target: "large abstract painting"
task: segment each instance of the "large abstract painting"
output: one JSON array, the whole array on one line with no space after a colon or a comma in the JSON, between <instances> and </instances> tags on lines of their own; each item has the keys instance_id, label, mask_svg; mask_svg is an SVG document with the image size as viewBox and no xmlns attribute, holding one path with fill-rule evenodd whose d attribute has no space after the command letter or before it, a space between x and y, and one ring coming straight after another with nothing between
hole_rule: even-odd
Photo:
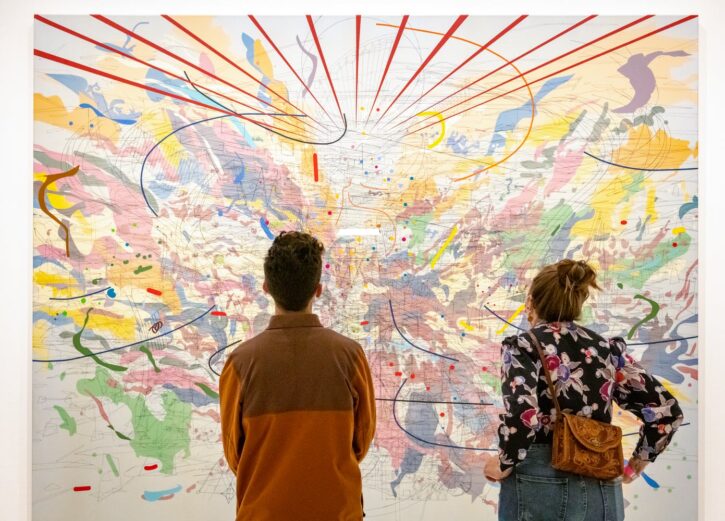
<instances>
[{"instance_id":1,"label":"large abstract painting","mask_svg":"<svg viewBox=\"0 0 725 521\"><path fill-rule=\"evenodd\" d=\"M230 349L264 329L275 306L263 289L262 259L274 236L284 230L306 230L324 241L323 297L315 306L325 325L357 340L366 351L376 382L378 422L374 445L362 466L368 520L496 519L498 488L484 479L484 462L496 455L501 339L529 327L522 311L528 285L539 267L563 258L586 259L598 270L601 289L588 303L580 323L608 336L625 336L632 352L680 401L687 417L670 448L626 493L627 519L695 519L697 502L698 260L697 18L691 16L565 17L371 17L204 17L200 16L114 17L98 16L36 16L34 105L33 510L36 520L231 519L234 508L234 479L221 454L217 379ZM637 419L618 411L628 454L638 437Z\"/></svg>"}]
</instances>

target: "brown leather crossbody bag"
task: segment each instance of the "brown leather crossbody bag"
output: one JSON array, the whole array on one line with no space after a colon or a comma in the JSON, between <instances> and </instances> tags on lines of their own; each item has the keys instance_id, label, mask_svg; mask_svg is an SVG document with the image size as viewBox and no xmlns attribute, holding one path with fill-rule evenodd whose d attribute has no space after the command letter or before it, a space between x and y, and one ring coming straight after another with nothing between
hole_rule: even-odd
<instances>
[{"instance_id":1,"label":"brown leather crossbody bag","mask_svg":"<svg viewBox=\"0 0 725 521\"><path fill-rule=\"evenodd\" d=\"M556 419L553 430L552 465L555 469L604 480L610 480L623 475L622 431L618 426L569 413L562 413L546 362L541 344L532 331L528 331L538 352L556 411Z\"/></svg>"}]
</instances>

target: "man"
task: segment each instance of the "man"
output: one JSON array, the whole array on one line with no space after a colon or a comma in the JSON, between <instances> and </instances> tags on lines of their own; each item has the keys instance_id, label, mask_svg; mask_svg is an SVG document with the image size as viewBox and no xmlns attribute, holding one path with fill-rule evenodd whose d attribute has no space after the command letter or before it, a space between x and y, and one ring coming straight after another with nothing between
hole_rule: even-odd
<instances>
[{"instance_id":1,"label":"man","mask_svg":"<svg viewBox=\"0 0 725 521\"><path fill-rule=\"evenodd\" d=\"M266 331L243 343L228 357L220 379L221 424L225 457L237 480L237 521L358 521L362 519L362 482L359 464L367 452L375 431L375 404L373 384L365 355L358 343L322 326L312 309L313 300L321 295L322 244L307 233L283 232L274 241L264 261L265 282L262 288L274 298L275 312Z\"/></svg>"}]
</instances>

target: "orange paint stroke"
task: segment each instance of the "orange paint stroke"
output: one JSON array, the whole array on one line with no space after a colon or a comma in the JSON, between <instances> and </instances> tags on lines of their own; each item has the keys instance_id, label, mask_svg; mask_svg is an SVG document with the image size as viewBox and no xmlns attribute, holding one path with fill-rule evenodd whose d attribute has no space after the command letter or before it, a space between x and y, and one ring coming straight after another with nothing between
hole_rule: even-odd
<instances>
[{"instance_id":1,"label":"orange paint stroke","mask_svg":"<svg viewBox=\"0 0 725 521\"><path fill-rule=\"evenodd\" d=\"M535 106L534 96L528 82L519 68L504 57L490 48L486 50L504 61L514 69L525 84L529 94L531 107L531 115L529 127L523 139L517 147L508 155L497 162L477 170L470 174L463 177L452 179L455 181L462 181L486 171L499 165L507 161L519 151L527 141L532 131L535 115ZM440 36L444 36L444 33L416 28L408 26L404 28L407 30ZM483 45L461 37L453 36L451 38L479 47ZM400 27L393 24L377 23L376 26L395 28Z\"/></svg>"},{"instance_id":2,"label":"orange paint stroke","mask_svg":"<svg viewBox=\"0 0 725 521\"><path fill-rule=\"evenodd\" d=\"M68 171L56 174L48 174L45 180L38 190L38 202L41 210L60 226L65 232L65 240L66 256L70 258L69 247L69 228L49 211L45 198L47 187L52 183L60 179L76 175L79 170L79 166L76 166Z\"/></svg>"}]
</instances>

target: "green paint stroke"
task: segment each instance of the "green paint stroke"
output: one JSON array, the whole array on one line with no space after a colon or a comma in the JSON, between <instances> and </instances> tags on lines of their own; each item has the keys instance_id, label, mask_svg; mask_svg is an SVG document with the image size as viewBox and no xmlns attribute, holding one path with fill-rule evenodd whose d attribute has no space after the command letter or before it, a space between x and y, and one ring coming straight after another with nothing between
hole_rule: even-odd
<instances>
[{"instance_id":1,"label":"green paint stroke","mask_svg":"<svg viewBox=\"0 0 725 521\"><path fill-rule=\"evenodd\" d=\"M76 420L62 407L55 404L54 408L58 413L62 420L62 425L61 423L60 428L68 431L70 436L73 436L77 431L77 427Z\"/></svg>"},{"instance_id":2,"label":"green paint stroke","mask_svg":"<svg viewBox=\"0 0 725 521\"><path fill-rule=\"evenodd\" d=\"M154 371L157 373L161 372L161 371L158 367L152 354L148 347L144 345L143 345L138 349L142 352L145 353L150 362L153 366L154 367Z\"/></svg>"},{"instance_id":3,"label":"green paint stroke","mask_svg":"<svg viewBox=\"0 0 725 521\"><path fill-rule=\"evenodd\" d=\"M152 267L151 265L147 266L142 266L140 264L138 268L134 270L134 274L138 275L139 274L143 272L148 271L152 269Z\"/></svg>"},{"instance_id":4,"label":"green paint stroke","mask_svg":"<svg viewBox=\"0 0 725 521\"><path fill-rule=\"evenodd\" d=\"M205 394L211 398L219 400L219 394L211 389L206 385L202 383L198 383L194 384L197 385Z\"/></svg>"},{"instance_id":5,"label":"green paint stroke","mask_svg":"<svg viewBox=\"0 0 725 521\"><path fill-rule=\"evenodd\" d=\"M106 459L110 468L115 476L119 478L120 474L116 465L111 455L110 454L106 454Z\"/></svg>"},{"instance_id":6,"label":"green paint stroke","mask_svg":"<svg viewBox=\"0 0 725 521\"><path fill-rule=\"evenodd\" d=\"M83 355L89 357L95 361L96 363L113 371L122 372L128 369L125 367L109 363L104 361L97 356L89 349L85 347L81 344L81 336L86 327L92 307L87 311L83 326L79 332L73 335L73 344L77 351Z\"/></svg>"},{"instance_id":7,"label":"green paint stroke","mask_svg":"<svg viewBox=\"0 0 725 521\"><path fill-rule=\"evenodd\" d=\"M164 392L161 396L163 412L159 420L146 404L147 397L140 393L126 392L120 382L116 381L110 372L101 367L97 367L94 379L82 379L76 384L79 393L110 399L115 404L127 406L131 414L131 422L133 429L133 438L128 441L137 456L157 459L161 462L160 473L173 474L175 457L181 452L186 457L190 457L190 429L192 408L191 404L181 402L174 392ZM120 433L116 433L121 439L126 439Z\"/></svg>"},{"instance_id":8,"label":"green paint stroke","mask_svg":"<svg viewBox=\"0 0 725 521\"><path fill-rule=\"evenodd\" d=\"M651 304L651 309L650 313L641 320L634 325L630 330L627 338L630 339L632 338L637 328L638 328L645 323L655 318L658 313L660 309L660 305L655 301L644 296L640 294L634 296L635 299L641 299L646 301Z\"/></svg>"}]
</instances>

